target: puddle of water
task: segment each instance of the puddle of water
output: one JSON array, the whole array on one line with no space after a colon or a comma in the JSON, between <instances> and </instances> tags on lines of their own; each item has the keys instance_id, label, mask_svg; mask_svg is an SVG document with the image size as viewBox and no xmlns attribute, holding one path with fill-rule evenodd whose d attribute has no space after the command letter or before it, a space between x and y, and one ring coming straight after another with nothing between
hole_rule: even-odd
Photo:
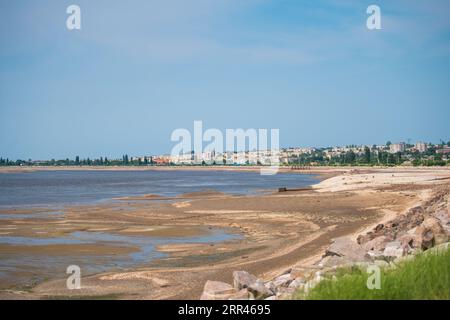
<instances>
[{"instance_id":1,"label":"puddle of water","mask_svg":"<svg viewBox=\"0 0 450 320\"><path fill-rule=\"evenodd\" d=\"M121 255L73 256L68 252L61 256L47 255L37 253L24 255L19 252L12 254L0 254L0 289L15 277L20 279L15 280L14 284L20 284L30 278L30 273L43 279L54 277L55 273L64 278L67 266L74 264L80 266L84 275L108 271L115 269L125 269L151 262L155 259L160 259L168 256L168 254L159 252L154 248L160 245L179 243L187 244L194 243L217 243L232 240L241 239L242 235L230 233L222 229L212 229L206 234L200 236L184 237L170 237L166 238L122 235L98 232L73 232L64 237L52 238L44 238L22 237L0 236L0 244L36 246L67 244L90 244L135 247L140 248L137 252Z\"/></svg>"}]
</instances>

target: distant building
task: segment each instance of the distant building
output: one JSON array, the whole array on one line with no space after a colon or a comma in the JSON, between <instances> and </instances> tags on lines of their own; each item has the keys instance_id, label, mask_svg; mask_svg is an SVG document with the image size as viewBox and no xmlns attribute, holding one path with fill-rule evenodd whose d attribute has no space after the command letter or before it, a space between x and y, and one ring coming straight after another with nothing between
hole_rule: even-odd
<instances>
[{"instance_id":1,"label":"distant building","mask_svg":"<svg viewBox=\"0 0 450 320\"><path fill-rule=\"evenodd\" d=\"M402 142L401 143L391 144L390 147L390 152L393 153L404 152L406 148L406 144Z\"/></svg>"},{"instance_id":2,"label":"distant building","mask_svg":"<svg viewBox=\"0 0 450 320\"><path fill-rule=\"evenodd\" d=\"M159 165L169 165L171 160L171 157L166 155L161 155L163 156L156 156L152 158L154 164Z\"/></svg>"},{"instance_id":3,"label":"distant building","mask_svg":"<svg viewBox=\"0 0 450 320\"><path fill-rule=\"evenodd\" d=\"M436 153L439 154L450 154L450 147L448 146L444 146L443 148L439 149L436 150Z\"/></svg>"},{"instance_id":4,"label":"distant building","mask_svg":"<svg viewBox=\"0 0 450 320\"><path fill-rule=\"evenodd\" d=\"M427 145L425 143L421 142L418 142L415 144L415 148L418 152L423 153L427 151Z\"/></svg>"}]
</instances>

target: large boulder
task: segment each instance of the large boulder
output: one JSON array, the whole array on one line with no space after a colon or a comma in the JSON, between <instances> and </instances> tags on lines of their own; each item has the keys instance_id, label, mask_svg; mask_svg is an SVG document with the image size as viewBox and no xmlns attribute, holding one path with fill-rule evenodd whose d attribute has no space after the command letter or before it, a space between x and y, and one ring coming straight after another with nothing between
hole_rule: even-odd
<instances>
[{"instance_id":1,"label":"large boulder","mask_svg":"<svg viewBox=\"0 0 450 320\"><path fill-rule=\"evenodd\" d=\"M248 290L253 294L256 299L264 299L274 294L274 292L266 287L264 283L261 279L258 279L257 281L252 284L249 285Z\"/></svg>"},{"instance_id":2,"label":"large boulder","mask_svg":"<svg viewBox=\"0 0 450 320\"><path fill-rule=\"evenodd\" d=\"M412 249L422 249L422 239L419 235L415 234L416 229L418 228L414 228L414 233L409 233L409 232L400 237L398 240L403 248L408 247L408 246Z\"/></svg>"},{"instance_id":3,"label":"large boulder","mask_svg":"<svg viewBox=\"0 0 450 320\"><path fill-rule=\"evenodd\" d=\"M344 258L348 263L355 262L361 262L371 260L366 256L366 252L360 245L353 241L348 237L341 237L334 240L334 242L330 245L326 251L325 256L336 256Z\"/></svg>"},{"instance_id":4,"label":"large boulder","mask_svg":"<svg viewBox=\"0 0 450 320\"><path fill-rule=\"evenodd\" d=\"M440 219L433 217L427 217L423 222L423 223L416 228L410 239L413 243L413 246L426 250L432 248L433 246L445 243L449 240L449 236L446 229L441 225ZM403 239L404 242L408 239Z\"/></svg>"},{"instance_id":5,"label":"large boulder","mask_svg":"<svg viewBox=\"0 0 450 320\"><path fill-rule=\"evenodd\" d=\"M203 292L201 296L200 300L226 300L228 299L236 292L232 286L226 283L217 281L212 281L208 280L205 284Z\"/></svg>"},{"instance_id":6,"label":"large boulder","mask_svg":"<svg viewBox=\"0 0 450 320\"><path fill-rule=\"evenodd\" d=\"M429 217L424 220L421 226L425 227L425 228L430 230L433 234L434 238L434 245L437 245L442 244L447 242L449 237L446 231L440 223L439 219L433 217Z\"/></svg>"},{"instance_id":7,"label":"large boulder","mask_svg":"<svg viewBox=\"0 0 450 320\"><path fill-rule=\"evenodd\" d=\"M440 222L440 223L447 233L447 235L450 235L450 210L448 209L443 209L436 212L435 216Z\"/></svg>"},{"instance_id":8,"label":"large boulder","mask_svg":"<svg viewBox=\"0 0 450 320\"><path fill-rule=\"evenodd\" d=\"M236 290L248 289L252 293L256 299L263 299L272 295L273 295L273 291L267 288L262 280L257 278L253 275L245 271L234 271L233 274L233 283Z\"/></svg>"},{"instance_id":9,"label":"large boulder","mask_svg":"<svg viewBox=\"0 0 450 320\"><path fill-rule=\"evenodd\" d=\"M386 244L386 247L383 252L383 255L387 261L392 261L407 254L408 253L406 248L401 245L403 244L399 241L394 241Z\"/></svg>"},{"instance_id":10,"label":"large boulder","mask_svg":"<svg viewBox=\"0 0 450 320\"><path fill-rule=\"evenodd\" d=\"M289 288L293 288L296 289L300 287L306 283L307 282L303 279L299 278L294 280L289 284Z\"/></svg>"},{"instance_id":11,"label":"large boulder","mask_svg":"<svg viewBox=\"0 0 450 320\"><path fill-rule=\"evenodd\" d=\"M247 288L258 280L257 277L245 271L234 271L233 274L233 284L235 289L238 290L243 290L241 289Z\"/></svg>"},{"instance_id":12,"label":"large boulder","mask_svg":"<svg viewBox=\"0 0 450 320\"><path fill-rule=\"evenodd\" d=\"M285 274L278 277L273 280L273 285L276 287L288 287L290 283L291 283L293 279L291 276L291 274Z\"/></svg>"},{"instance_id":13,"label":"large boulder","mask_svg":"<svg viewBox=\"0 0 450 320\"><path fill-rule=\"evenodd\" d=\"M416 243L417 243L416 247L420 247L421 249L426 250L434 246L434 235L432 230L428 228L423 225L419 225L421 226L417 227L414 233Z\"/></svg>"},{"instance_id":14,"label":"large boulder","mask_svg":"<svg viewBox=\"0 0 450 320\"><path fill-rule=\"evenodd\" d=\"M363 244L362 243L362 248L367 251L383 251L385 248L387 243L392 241L395 240L391 237L387 236L379 236Z\"/></svg>"},{"instance_id":15,"label":"large boulder","mask_svg":"<svg viewBox=\"0 0 450 320\"><path fill-rule=\"evenodd\" d=\"M235 293L230 295L228 298L228 300L253 300L255 299L253 294L246 288Z\"/></svg>"}]
</instances>

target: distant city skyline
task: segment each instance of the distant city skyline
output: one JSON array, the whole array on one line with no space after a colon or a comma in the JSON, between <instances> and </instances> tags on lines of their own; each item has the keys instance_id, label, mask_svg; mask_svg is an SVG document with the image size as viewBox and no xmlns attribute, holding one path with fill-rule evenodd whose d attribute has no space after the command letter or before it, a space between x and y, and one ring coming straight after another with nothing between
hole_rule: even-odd
<instances>
[{"instance_id":1,"label":"distant city skyline","mask_svg":"<svg viewBox=\"0 0 450 320\"><path fill-rule=\"evenodd\" d=\"M419 1L382 1L330 0L306 1L230 0L108 1L103 0L43 1L22 0L0 2L0 157L12 159L63 159L77 156L95 158L102 157L119 158L123 155L169 154L174 143L169 138L176 128L192 129L193 120L202 120L206 126L224 131L228 128L251 128L280 129L280 147L317 147L383 144L387 142L449 142L450 96L450 2L445 0ZM71 3L81 7L82 29L69 31L66 27L67 8ZM381 8L382 30L367 30L367 6L375 4Z\"/></svg>"},{"instance_id":2,"label":"distant city skyline","mask_svg":"<svg viewBox=\"0 0 450 320\"><path fill-rule=\"evenodd\" d=\"M446 151L450 146L450 141L441 141L437 143L427 142L420 140L414 142L394 141L387 140L386 143L334 145L322 146L280 146L280 152L296 151L301 150L302 153L308 153L312 151L325 150L337 150L340 152L343 150L358 150L362 153L365 147L378 149L381 148L387 148L389 153L405 152L408 148L409 145L411 149L422 153L427 151L429 147L442 148L443 144ZM124 159L131 160L140 158L143 162L145 158L150 159L150 157L177 157L177 155L166 153L156 154L158 153L144 152L133 154L124 153L119 156L113 156L103 155L93 156L77 155L73 157L47 158L12 158L4 157L0 155L0 159L14 161L18 160L29 161L29 160L34 161L67 160L65 159L74 160L84 160L88 159L93 160L97 159L116 160ZM263 151L272 152L275 150L267 149L251 149L246 148L245 150L235 151L226 150L222 151L211 150L197 153L193 151L179 154L179 156L195 155L208 154L214 153L219 155L235 153L241 154L242 153L262 152Z\"/></svg>"}]
</instances>

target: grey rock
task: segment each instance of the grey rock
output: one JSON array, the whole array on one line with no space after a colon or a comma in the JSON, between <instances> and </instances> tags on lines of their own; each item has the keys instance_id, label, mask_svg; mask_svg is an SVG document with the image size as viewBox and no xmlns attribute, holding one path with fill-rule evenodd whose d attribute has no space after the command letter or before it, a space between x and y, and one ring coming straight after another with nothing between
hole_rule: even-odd
<instances>
[{"instance_id":1,"label":"grey rock","mask_svg":"<svg viewBox=\"0 0 450 320\"><path fill-rule=\"evenodd\" d=\"M342 237L335 239L333 243L329 246L324 256L337 256L343 258L349 262L353 262L368 261L368 257L366 256L366 252L360 245L353 241L348 237Z\"/></svg>"},{"instance_id":2,"label":"grey rock","mask_svg":"<svg viewBox=\"0 0 450 320\"><path fill-rule=\"evenodd\" d=\"M265 286L264 282L253 275L245 271L234 271L233 274L233 280L234 288L239 291L246 288L254 295L256 299L263 299L269 296L273 295L273 292Z\"/></svg>"},{"instance_id":3,"label":"grey rock","mask_svg":"<svg viewBox=\"0 0 450 320\"><path fill-rule=\"evenodd\" d=\"M237 290L241 290L245 288L248 288L249 286L257 281L257 277L245 271L234 271L233 274L233 284L235 289Z\"/></svg>"},{"instance_id":4,"label":"grey rock","mask_svg":"<svg viewBox=\"0 0 450 320\"><path fill-rule=\"evenodd\" d=\"M306 283L305 280L298 278L294 280L289 284L289 286L287 287L296 289L300 287Z\"/></svg>"},{"instance_id":5,"label":"grey rock","mask_svg":"<svg viewBox=\"0 0 450 320\"><path fill-rule=\"evenodd\" d=\"M217 281L212 281L208 280L205 284L203 292L201 296L200 300L225 300L229 298L235 292L234 288L230 285L226 283Z\"/></svg>"},{"instance_id":6,"label":"grey rock","mask_svg":"<svg viewBox=\"0 0 450 320\"><path fill-rule=\"evenodd\" d=\"M292 279L290 272L289 274L285 274L278 277L273 280L273 283L275 287L287 287L292 282L293 278Z\"/></svg>"},{"instance_id":7,"label":"grey rock","mask_svg":"<svg viewBox=\"0 0 450 320\"><path fill-rule=\"evenodd\" d=\"M385 248L387 243L393 240L391 237L385 236L379 236L367 242L362 245L362 248L367 251L383 251Z\"/></svg>"},{"instance_id":8,"label":"grey rock","mask_svg":"<svg viewBox=\"0 0 450 320\"><path fill-rule=\"evenodd\" d=\"M434 245L437 245L445 243L449 240L448 234L441 224L439 219L433 217L429 217L424 220L421 226L422 226L426 229L430 230L433 234L434 238Z\"/></svg>"},{"instance_id":9,"label":"grey rock","mask_svg":"<svg viewBox=\"0 0 450 320\"><path fill-rule=\"evenodd\" d=\"M265 287L264 283L262 280L258 279L257 281L253 283L248 286L248 290L255 296L255 299L264 299L274 294L272 291Z\"/></svg>"},{"instance_id":10,"label":"grey rock","mask_svg":"<svg viewBox=\"0 0 450 320\"><path fill-rule=\"evenodd\" d=\"M405 251L400 241L392 241L394 242L389 242L386 246L385 250L383 251L383 255L389 260L393 260L397 258L401 257L405 255Z\"/></svg>"},{"instance_id":11,"label":"grey rock","mask_svg":"<svg viewBox=\"0 0 450 320\"><path fill-rule=\"evenodd\" d=\"M243 289L233 294L229 295L228 300L254 300L254 297L252 293L246 288L247 289Z\"/></svg>"}]
</instances>

